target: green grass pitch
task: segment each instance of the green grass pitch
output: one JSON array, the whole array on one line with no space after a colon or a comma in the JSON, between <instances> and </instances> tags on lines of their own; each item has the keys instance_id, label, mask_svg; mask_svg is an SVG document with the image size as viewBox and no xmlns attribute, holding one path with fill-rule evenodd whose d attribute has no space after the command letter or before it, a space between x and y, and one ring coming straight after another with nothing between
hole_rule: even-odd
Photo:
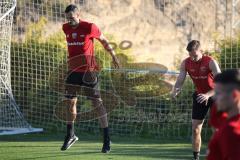
<instances>
[{"instance_id":1,"label":"green grass pitch","mask_svg":"<svg viewBox=\"0 0 240 160\"><path fill-rule=\"evenodd\" d=\"M83 134L79 137L79 141L74 144L69 150L62 152L60 148L63 142L64 134L57 134L55 135L47 133L43 133L39 134L16 135L8 136L0 136L0 160L31 160L29 159L37 160L103 160L188 160L192 158L191 144L191 140L179 140L181 141L173 140L151 139L136 138L132 137L128 138L121 136L122 137L112 136L112 149L110 153L106 154L100 153L102 145L100 136L91 135ZM203 155L205 154L206 146L207 145L203 145L202 154ZM200 157L205 160L204 156Z\"/></svg>"}]
</instances>

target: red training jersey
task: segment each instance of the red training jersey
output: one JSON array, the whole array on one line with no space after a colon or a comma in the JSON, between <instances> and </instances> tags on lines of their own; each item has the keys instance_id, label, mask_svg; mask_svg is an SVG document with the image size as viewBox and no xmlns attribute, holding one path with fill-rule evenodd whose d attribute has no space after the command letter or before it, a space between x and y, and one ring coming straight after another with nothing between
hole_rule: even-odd
<instances>
[{"instance_id":1,"label":"red training jersey","mask_svg":"<svg viewBox=\"0 0 240 160\"><path fill-rule=\"evenodd\" d=\"M67 45L68 51L68 66L70 71L79 72L84 72L89 70L93 71L94 69L95 71L99 69L98 64L97 66L96 60L94 54L94 38L99 39L101 35L101 31L99 29L95 24L80 20L79 26L78 27L74 29L67 23L63 24L62 28L66 36Z\"/></svg>"},{"instance_id":2,"label":"red training jersey","mask_svg":"<svg viewBox=\"0 0 240 160\"><path fill-rule=\"evenodd\" d=\"M210 143L209 141L207 160L240 160L240 114L236 115L238 116L233 117L227 121L223 127L212 136Z\"/></svg>"},{"instance_id":3,"label":"red training jersey","mask_svg":"<svg viewBox=\"0 0 240 160\"><path fill-rule=\"evenodd\" d=\"M209 124L216 129L220 129L225 123L227 120L227 113L225 112L219 112L217 111L217 107L215 103L211 106L210 116L209 123Z\"/></svg>"},{"instance_id":4,"label":"red training jersey","mask_svg":"<svg viewBox=\"0 0 240 160\"><path fill-rule=\"evenodd\" d=\"M185 69L188 73L193 81L194 84L196 88L196 90L198 94L203 93L203 94L213 89L214 85L213 79L213 75L211 69L209 68L209 64L212 59L211 57L203 55L202 59L196 62L191 59L191 57L185 59Z\"/></svg>"}]
</instances>

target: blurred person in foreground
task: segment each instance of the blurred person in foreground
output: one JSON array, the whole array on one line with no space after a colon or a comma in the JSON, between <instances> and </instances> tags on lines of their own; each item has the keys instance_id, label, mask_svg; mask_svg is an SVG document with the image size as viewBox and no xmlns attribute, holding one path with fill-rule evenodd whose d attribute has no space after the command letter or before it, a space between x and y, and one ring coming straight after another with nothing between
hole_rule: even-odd
<instances>
[{"instance_id":1,"label":"blurred person in foreground","mask_svg":"<svg viewBox=\"0 0 240 160\"><path fill-rule=\"evenodd\" d=\"M227 120L223 126L216 132L214 134L211 139L209 143L207 156L207 160L240 160L240 69L230 69L232 70L227 70L216 76L214 80L215 84L215 96L217 107L217 111L226 112L228 116Z\"/></svg>"}]
</instances>

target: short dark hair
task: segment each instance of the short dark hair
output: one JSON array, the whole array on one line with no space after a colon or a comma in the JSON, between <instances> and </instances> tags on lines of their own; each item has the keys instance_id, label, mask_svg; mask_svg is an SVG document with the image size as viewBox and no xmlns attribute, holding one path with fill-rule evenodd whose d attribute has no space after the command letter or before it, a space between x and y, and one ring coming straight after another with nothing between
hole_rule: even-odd
<instances>
[{"instance_id":1,"label":"short dark hair","mask_svg":"<svg viewBox=\"0 0 240 160\"><path fill-rule=\"evenodd\" d=\"M196 50L200 47L200 41L196 40L193 40L189 42L186 49L189 53L190 52Z\"/></svg>"},{"instance_id":2,"label":"short dark hair","mask_svg":"<svg viewBox=\"0 0 240 160\"><path fill-rule=\"evenodd\" d=\"M219 74L215 76L214 81L215 83L226 84L230 84L238 86L238 87L236 88L240 90L240 69L229 69L227 70L226 70Z\"/></svg>"},{"instance_id":3,"label":"short dark hair","mask_svg":"<svg viewBox=\"0 0 240 160\"><path fill-rule=\"evenodd\" d=\"M65 13L73 12L79 9L78 8L76 5L72 4L71 4L67 6L65 10Z\"/></svg>"}]
</instances>

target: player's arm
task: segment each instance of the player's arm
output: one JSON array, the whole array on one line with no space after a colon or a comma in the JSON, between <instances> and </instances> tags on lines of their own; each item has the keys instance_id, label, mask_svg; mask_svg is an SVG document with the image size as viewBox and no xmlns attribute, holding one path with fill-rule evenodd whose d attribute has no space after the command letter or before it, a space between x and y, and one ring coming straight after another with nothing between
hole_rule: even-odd
<instances>
[{"instance_id":1,"label":"player's arm","mask_svg":"<svg viewBox=\"0 0 240 160\"><path fill-rule=\"evenodd\" d=\"M99 40L103 46L110 54L113 60L113 63L116 68L119 68L119 62L117 58L114 50L108 41L105 37L101 32L99 28L93 23L91 26L91 30L90 35L91 38L95 38Z\"/></svg>"},{"instance_id":2,"label":"player's arm","mask_svg":"<svg viewBox=\"0 0 240 160\"><path fill-rule=\"evenodd\" d=\"M217 62L215 61L217 60L211 60L209 64L209 67L212 72L212 73L214 77L218 74L221 73L221 72L220 68ZM209 98L210 97L214 95L214 90L211 90L205 94L208 94Z\"/></svg>"},{"instance_id":3,"label":"player's arm","mask_svg":"<svg viewBox=\"0 0 240 160\"><path fill-rule=\"evenodd\" d=\"M171 97L175 99L176 97L180 92L186 78L187 73L185 67L185 59L181 64L180 68L180 72L176 82L172 90Z\"/></svg>"},{"instance_id":4,"label":"player's arm","mask_svg":"<svg viewBox=\"0 0 240 160\"><path fill-rule=\"evenodd\" d=\"M220 67L219 66L217 62L215 61L217 60L211 60L209 64L209 67L212 72L214 77L218 74L221 73Z\"/></svg>"},{"instance_id":5,"label":"player's arm","mask_svg":"<svg viewBox=\"0 0 240 160\"><path fill-rule=\"evenodd\" d=\"M119 68L120 66L120 64L117 58L114 50L107 39L106 38L102 33L98 39L101 43L103 46L108 52L111 56L113 60L113 65L114 63L115 68Z\"/></svg>"},{"instance_id":6,"label":"player's arm","mask_svg":"<svg viewBox=\"0 0 240 160\"><path fill-rule=\"evenodd\" d=\"M204 94L199 94L197 98L197 101L200 103L206 102L207 104L208 99L213 96L214 96L214 92L215 94L214 90L211 90L206 93ZM212 72L212 73L214 77L218 74L222 72L221 71L220 68L218 64L215 60L211 60L209 64L209 67Z\"/></svg>"}]
</instances>

